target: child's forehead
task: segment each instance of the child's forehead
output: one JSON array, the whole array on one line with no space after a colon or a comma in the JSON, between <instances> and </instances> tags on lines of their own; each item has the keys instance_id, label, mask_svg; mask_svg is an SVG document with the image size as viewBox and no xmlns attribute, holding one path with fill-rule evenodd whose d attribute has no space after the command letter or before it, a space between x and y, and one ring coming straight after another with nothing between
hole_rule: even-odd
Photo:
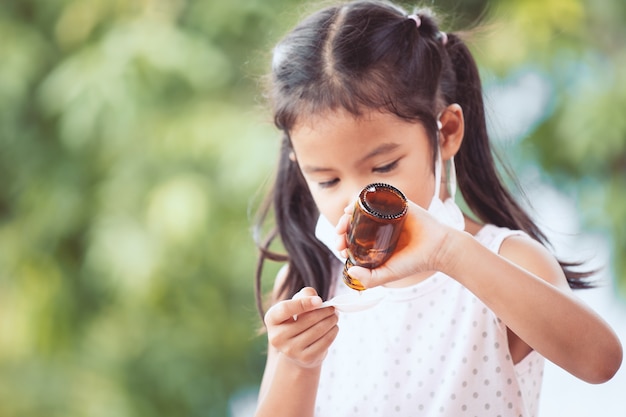
<instances>
[{"instance_id":1,"label":"child's forehead","mask_svg":"<svg viewBox=\"0 0 626 417\"><path fill-rule=\"evenodd\" d=\"M331 109L326 109L315 112L307 112L297 117L292 130L307 130L318 129L323 125L331 128L333 125L350 123L355 126L363 126L382 123L405 124L409 124L422 123L419 121L409 121L398 116L388 111L380 109L364 108L359 109L358 113L353 112L341 107Z\"/></svg>"},{"instance_id":2,"label":"child's forehead","mask_svg":"<svg viewBox=\"0 0 626 417\"><path fill-rule=\"evenodd\" d=\"M386 112L372 111L357 115L344 111L338 111L310 116L295 125L290 133L291 145L301 158L311 158L315 155L322 155L325 159L329 150L342 154L348 150L344 147L355 147L351 152L358 153L385 143L411 147L423 141L416 138L423 138L424 145L428 145L429 141L427 131L422 123L404 120L393 114Z\"/></svg>"}]
</instances>

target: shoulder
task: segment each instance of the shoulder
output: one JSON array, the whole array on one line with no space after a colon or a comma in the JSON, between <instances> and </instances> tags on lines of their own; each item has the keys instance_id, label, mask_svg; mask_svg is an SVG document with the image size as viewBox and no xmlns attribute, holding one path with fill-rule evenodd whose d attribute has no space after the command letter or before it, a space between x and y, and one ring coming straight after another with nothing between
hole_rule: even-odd
<instances>
[{"instance_id":1,"label":"shoulder","mask_svg":"<svg viewBox=\"0 0 626 417\"><path fill-rule=\"evenodd\" d=\"M560 288L569 290L569 286L567 280L559 263L555 257L544 245L525 234L521 233L517 233L509 236L503 240L498 253L504 258L544 280Z\"/></svg>"}]
</instances>

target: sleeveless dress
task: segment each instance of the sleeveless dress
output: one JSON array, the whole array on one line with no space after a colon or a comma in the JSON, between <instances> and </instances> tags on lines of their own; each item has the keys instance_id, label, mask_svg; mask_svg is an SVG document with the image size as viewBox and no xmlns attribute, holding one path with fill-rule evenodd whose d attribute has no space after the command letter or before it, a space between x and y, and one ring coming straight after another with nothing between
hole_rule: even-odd
<instances>
[{"instance_id":1,"label":"sleeveless dress","mask_svg":"<svg viewBox=\"0 0 626 417\"><path fill-rule=\"evenodd\" d=\"M377 291L384 297L379 304L365 311L339 314L339 332L323 363L316 401L315 417L415 416L441 417L492 416L536 417L543 372L544 359L535 350L517 364L513 364L508 348L506 326L477 297L453 279L442 273L436 273L418 284L403 288L373 288L366 291ZM522 232L485 225L474 238L496 253L505 238ZM333 286L335 296L352 291L338 278Z\"/></svg>"}]
</instances>

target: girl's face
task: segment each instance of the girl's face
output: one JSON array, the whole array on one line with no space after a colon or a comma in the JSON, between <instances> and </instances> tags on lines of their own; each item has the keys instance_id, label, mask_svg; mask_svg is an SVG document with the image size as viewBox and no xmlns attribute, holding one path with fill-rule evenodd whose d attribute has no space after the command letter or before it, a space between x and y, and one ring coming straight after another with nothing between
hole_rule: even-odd
<instances>
[{"instance_id":1,"label":"girl's face","mask_svg":"<svg viewBox=\"0 0 626 417\"><path fill-rule=\"evenodd\" d=\"M334 111L302 120L295 126L290 135L296 159L319 211L333 224L337 223L346 206L354 202L362 188L371 183L382 182L395 186L403 192L409 200L425 208L430 204L435 188L431 149L426 131L421 123L409 123L389 113L370 111L357 118L346 111Z\"/></svg>"}]
</instances>

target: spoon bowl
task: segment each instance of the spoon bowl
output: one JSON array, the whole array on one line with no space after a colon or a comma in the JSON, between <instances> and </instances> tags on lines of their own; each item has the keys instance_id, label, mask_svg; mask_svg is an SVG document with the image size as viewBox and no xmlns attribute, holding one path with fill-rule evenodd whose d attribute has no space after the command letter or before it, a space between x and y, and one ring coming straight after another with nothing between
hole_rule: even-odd
<instances>
[{"instance_id":1,"label":"spoon bowl","mask_svg":"<svg viewBox=\"0 0 626 417\"><path fill-rule=\"evenodd\" d=\"M377 293L371 293L367 291L357 293L340 295L324 302L320 307L320 308L332 306L336 309L342 312L356 312L365 310L373 307L379 303L383 299L383 294Z\"/></svg>"}]
</instances>

